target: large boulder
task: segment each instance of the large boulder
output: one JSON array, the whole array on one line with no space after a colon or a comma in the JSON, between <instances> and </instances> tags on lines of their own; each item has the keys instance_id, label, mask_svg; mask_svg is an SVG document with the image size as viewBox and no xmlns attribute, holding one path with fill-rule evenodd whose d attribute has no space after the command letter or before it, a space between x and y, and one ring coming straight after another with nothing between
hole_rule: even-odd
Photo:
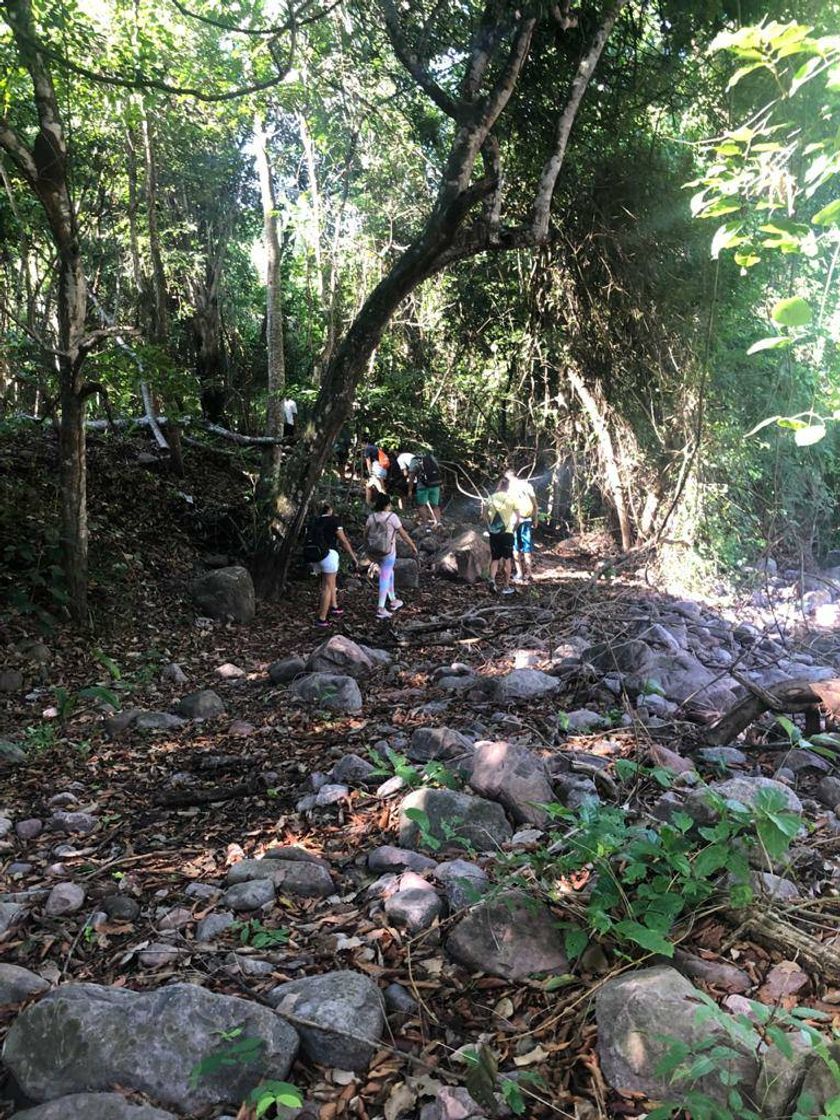
<instances>
[{"instance_id":1,"label":"large boulder","mask_svg":"<svg viewBox=\"0 0 840 1120\"><path fill-rule=\"evenodd\" d=\"M289 692L294 695L318 708L341 713L356 712L362 709L362 697L356 680L350 676L324 672L313 672L294 681L289 687Z\"/></svg>"},{"instance_id":2,"label":"large boulder","mask_svg":"<svg viewBox=\"0 0 840 1120\"><path fill-rule=\"evenodd\" d=\"M508 811L515 822L544 826L548 819L548 814L541 806L554 800L553 790L545 764L538 756L523 746L503 741L483 741L476 744L469 784L476 793L501 803Z\"/></svg>"},{"instance_id":3,"label":"large boulder","mask_svg":"<svg viewBox=\"0 0 840 1120\"><path fill-rule=\"evenodd\" d=\"M413 810L424 815L421 819L427 833L443 846L462 846L466 844L481 852L495 851L512 837L512 829L500 804L449 789L433 789L428 787L414 791L403 800L400 811L399 836L401 847L416 848L423 843L423 830L417 820L408 814Z\"/></svg>"},{"instance_id":4,"label":"large boulder","mask_svg":"<svg viewBox=\"0 0 840 1120\"><path fill-rule=\"evenodd\" d=\"M132 1103L119 1093L80 1093L60 1098L14 1114L14 1120L174 1120L174 1114L148 1105Z\"/></svg>"},{"instance_id":5,"label":"large boulder","mask_svg":"<svg viewBox=\"0 0 840 1120\"><path fill-rule=\"evenodd\" d=\"M417 589L420 584L420 574L418 562L412 557L406 557L396 559L394 570L394 584L396 589Z\"/></svg>"},{"instance_id":6,"label":"large boulder","mask_svg":"<svg viewBox=\"0 0 840 1120\"><path fill-rule=\"evenodd\" d=\"M38 975L25 968L9 963L0 963L0 1006L24 1001L49 989L49 983Z\"/></svg>"},{"instance_id":7,"label":"large boulder","mask_svg":"<svg viewBox=\"0 0 840 1120\"><path fill-rule=\"evenodd\" d=\"M181 698L177 705L178 713L182 718L202 720L213 718L224 713L225 709L223 702L216 692L210 689L203 689L188 694Z\"/></svg>"},{"instance_id":8,"label":"large boulder","mask_svg":"<svg viewBox=\"0 0 840 1120\"><path fill-rule=\"evenodd\" d=\"M761 792L772 791L776 793L784 800L786 808L797 813L802 813L803 807L797 795L786 784L761 776L750 776L745 775L711 783L692 790L686 799L685 810L699 824L709 824L717 819L717 813L712 804L712 795L750 807L754 806Z\"/></svg>"},{"instance_id":9,"label":"large boulder","mask_svg":"<svg viewBox=\"0 0 840 1120\"><path fill-rule=\"evenodd\" d=\"M194 984L176 983L156 991L138 993L127 989L88 984L66 985L52 991L17 1017L8 1033L3 1052L4 1063L25 1095L38 1103L73 1094L121 1087L137 1090L178 1111L192 1111L221 1104L238 1105L263 1078L285 1079L297 1053L297 1033L267 1008L238 997L215 994ZM260 1041L260 1062L233 1061L213 1063L212 1058L234 1048L241 1038ZM202 1062L202 1076L192 1076Z\"/></svg>"},{"instance_id":10,"label":"large boulder","mask_svg":"<svg viewBox=\"0 0 840 1120\"><path fill-rule=\"evenodd\" d=\"M226 884L230 886L262 880L269 880L283 893L298 897L315 898L326 897L334 892L333 883L329 872L322 862L273 857L258 860L252 859L241 860L230 867L226 877Z\"/></svg>"},{"instance_id":11,"label":"large boulder","mask_svg":"<svg viewBox=\"0 0 840 1120\"><path fill-rule=\"evenodd\" d=\"M470 584L476 583L488 575L490 563L490 549L488 540L474 529L468 529L446 543L437 551L432 560L432 571L436 574L463 581Z\"/></svg>"},{"instance_id":12,"label":"large boulder","mask_svg":"<svg viewBox=\"0 0 840 1120\"><path fill-rule=\"evenodd\" d=\"M689 652L673 653L658 650L643 672L631 675L627 679L628 688L644 691L646 683L651 680L656 681L667 699L679 704L689 703L696 709L717 713L725 711L734 705L737 699L732 687L733 683L729 678L719 679L720 673L707 668Z\"/></svg>"},{"instance_id":13,"label":"large boulder","mask_svg":"<svg viewBox=\"0 0 840 1120\"><path fill-rule=\"evenodd\" d=\"M628 973L607 981L596 994L595 1002L600 1066L607 1083L618 1090L643 1093L653 1098L680 1097L684 1085L673 1086L656 1069L675 1043L695 1047L711 1038L723 1042L728 1039L723 1027L708 1019L698 1024L698 1010L703 1006L692 983L669 965L661 965ZM754 1090L758 1072L755 1055L746 1051L729 1059L717 1057L715 1071L697 1080L694 1088L725 1105L729 1089L720 1076L732 1077L744 1098L749 1099Z\"/></svg>"},{"instance_id":14,"label":"large boulder","mask_svg":"<svg viewBox=\"0 0 840 1120\"><path fill-rule=\"evenodd\" d=\"M231 566L212 571L194 580L190 586L190 594L203 614L212 619L245 623L251 621L255 615L255 593L254 586L250 573L242 566Z\"/></svg>"},{"instance_id":15,"label":"large boulder","mask_svg":"<svg viewBox=\"0 0 840 1120\"><path fill-rule=\"evenodd\" d=\"M313 673L323 673L345 675L358 680L369 676L378 666L390 663L391 658L387 651L373 649L357 643L343 634L337 634L332 636L313 651L308 660L307 669Z\"/></svg>"},{"instance_id":16,"label":"large boulder","mask_svg":"<svg viewBox=\"0 0 840 1120\"><path fill-rule=\"evenodd\" d=\"M472 970L481 971L512 981L522 979L532 975L567 971L569 962L563 950L563 940L556 919L548 908L519 891L509 891L489 901L477 904L454 928L446 943L446 949L455 960Z\"/></svg>"},{"instance_id":17,"label":"large boulder","mask_svg":"<svg viewBox=\"0 0 840 1120\"><path fill-rule=\"evenodd\" d=\"M342 970L304 978L280 985L268 994L268 999L279 1015L289 1020L300 1033L304 1053L314 1062L346 1070L365 1071L376 1051L384 1025L384 1012L378 986L364 974L348 970Z\"/></svg>"}]
</instances>

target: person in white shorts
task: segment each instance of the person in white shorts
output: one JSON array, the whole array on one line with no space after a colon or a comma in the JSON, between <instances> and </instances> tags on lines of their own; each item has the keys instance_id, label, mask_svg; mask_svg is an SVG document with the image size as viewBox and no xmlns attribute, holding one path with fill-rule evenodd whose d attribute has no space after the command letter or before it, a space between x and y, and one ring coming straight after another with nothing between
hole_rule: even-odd
<instances>
[{"instance_id":1,"label":"person in white shorts","mask_svg":"<svg viewBox=\"0 0 840 1120\"><path fill-rule=\"evenodd\" d=\"M338 517L334 513L330 503L323 503L312 534L326 547L326 554L321 560L310 563L312 572L320 575L320 595L318 616L315 623L316 628L323 629L329 628L333 620L340 618L344 611L338 607L336 583L339 566L339 544L347 553L355 566L359 566L357 558Z\"/></svg>"}]
</instances>

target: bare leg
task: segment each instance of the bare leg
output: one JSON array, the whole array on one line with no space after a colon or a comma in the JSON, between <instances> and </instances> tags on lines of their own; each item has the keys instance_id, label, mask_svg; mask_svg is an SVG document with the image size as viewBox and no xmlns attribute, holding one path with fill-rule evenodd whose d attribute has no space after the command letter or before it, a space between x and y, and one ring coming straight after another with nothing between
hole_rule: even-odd
<instances>
[{"instance_id":1,"label":"bare leg","mask_svg":"<svg viewBox=\"0 0 840 1120\"><path fill-rule=\"evenodd\" d=\"M321 578L320 591L319 618L322 622L327 620L335 585L335 576L322 573ZM329 584L332 580L332 586Z\"/></svg>"},{"instance_id":2,"label":"bare leg","mask_svg":"<svg viewBox=\"0 0 840 1120\"><path fill-rule=\"evenodd\" d=\"M337 574L330 574L325 577L328 583L330 590L330 607L338 610L337 593Z\"/></svg>"}]
</instances>

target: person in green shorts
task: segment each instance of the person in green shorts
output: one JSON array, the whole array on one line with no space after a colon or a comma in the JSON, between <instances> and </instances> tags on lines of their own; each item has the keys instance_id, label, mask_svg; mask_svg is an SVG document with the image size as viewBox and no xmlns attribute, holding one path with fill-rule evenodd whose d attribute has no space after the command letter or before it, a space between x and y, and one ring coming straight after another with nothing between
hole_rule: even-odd
<instances>
[{"instance_id":1,"label":"person in green shorts","mask_svg":"<svg viewBox=\"0 0 840 1120\"><path fill-rule=\"evenodd\" d=\"M427 520L431 521L433 525L441 524L440 498L442 477L440 468L435 458L429 451L413 460L410 476L414 483L418 513L418 518L421 523Z\"/></svg>"}]
</instances>

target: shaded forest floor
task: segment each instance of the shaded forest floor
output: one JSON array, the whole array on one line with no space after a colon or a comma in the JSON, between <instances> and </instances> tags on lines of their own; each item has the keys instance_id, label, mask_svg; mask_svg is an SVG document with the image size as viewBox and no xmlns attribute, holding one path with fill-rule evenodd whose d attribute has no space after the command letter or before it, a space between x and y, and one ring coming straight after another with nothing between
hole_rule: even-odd
<instances>
[{"instance_id":1,"label":"shaded forest floor","mask_svg":"<svg viewBox=\"0 0 840 1120\"><path fill-rule=\"evenodd\" d=\"M450 922L414 937L389 925L365 889L375 877L366 868L366 854L378 844L396 844L397 795L359 788L327 809L297 811L311 780L351 752L370 759L382 739L398 745L417 727L444 724L478 738L517 737L543 755L580 752L605 759L608 778L618 758L656 763L658 746L687 755L697 746L702 726L676 717L645 725L623 702L585 674L566 675L560 694L516 705L465 700L439 689L434 671L457 660L490 677L524 662L548 666L554 649L579 633L618 641L641 605L667 601L632 574L593 586L591 573L603 556L603 541L539 541L536 582L509 600L422 573L420 590L405 592L406 607L388 624L375 621L374 589L366 583L341 595L346 612L335 631L392 654L392 666L364 687L364 710L350 717L315 711L296 702L266 675L269 664L288 655L307 656L326 636L314 630L315 580L293 582L283 603L260 603L255 621L239 627L197 620L185 586L210 550L235 554L248 482L214 456L189 453L187 478L176 482L137 467L137 445L100 441L91 447L91 528L93 541L95 637L76 635L61 625L46 631L39 613L16 614L4 632L0 668L20 670L23 688L0 698L0 737L25 744L28 757L0 786L0 807L13 821L47 818L49 798L65 792L67 807L94 815L97 825L89 836L7 836L0 851L0 871L7 892L28 892L29 920L2 943L2 955L56 983L87 980L145 990L175 977L258 1000L282 980L336 968L356 968L384 986L396 980L410 992L418 1008L396 1020L367 1076L320 1070L299 1060L291 1076L321 1120L344 1116L380 1116L398 1084L411 1078L422 1104L422 1077L457 1085L462 1074L451 1053L480 1039L492 1044L502 1067L538 1071L545 1081L528 1104L528 1115L638 1115L647 1108L641 1095L614 1094L600 1076L590 1011L595 990L629 963L607 946L587 954L561 988L470 973L447 958L440 940ZM195 925L213 906L183 893L190 882L218 882L237 859L259 856L276 844L301 845L328 861L336 893L324 901L283 896L257 928L242 921L205 946L195 941ZM7 569L36 556L45 583L25 590L43 608L50 601L53 556L43 526L49 523L54 449L48 436L35 446L0 446ZM751 994L770 1001L765 978L781 956L745 938L713 911L686 925L680 947L711 962L735 963L749 975ZM221 696L226 714L172 731L105 733L102 692L83 694L91 686L115 695L122 707L167 711L183 693L209 687ZM830 897L838 844L827 813L818 817L796 875L810 898ZM49 916L42 908L45 892L64 877L85 887L85 908L67 917ZM258 793L178 808L162 804L168 795L212 788L221 796L259 773L265 779ZM810 977L795 1001L834 1015L840 1005L836 979ZM116 892L140 907L134 920L84 924L103 898ZM564 728L557 714L592 707L606 717L604 727L587 734ZM624 793L643 813L663 791L643 776ZM488 609L480 636L459 637L457 622L468 608ZM753 772L773 775L779 762L777 745L750 755ZM152 968L142 950L164 942L178 951ZM413 624L452 618L449 641L438 631L411 633ZM160 673L173 661L183 669L187 684L166 683ZM732 992L715 980L696 982L720 1000ZM274 944L254 946L254 932L283 930ZM36 661L20 652L28 638L45 644ZM836 917L812 928L817 938L830 937ZM799 796L808 798L820 773L798 783ZM263 976L248 969L255 958L272 966ZM2 1011L7 1028L19 1007Z\"/></svg>"}]
</instances>

